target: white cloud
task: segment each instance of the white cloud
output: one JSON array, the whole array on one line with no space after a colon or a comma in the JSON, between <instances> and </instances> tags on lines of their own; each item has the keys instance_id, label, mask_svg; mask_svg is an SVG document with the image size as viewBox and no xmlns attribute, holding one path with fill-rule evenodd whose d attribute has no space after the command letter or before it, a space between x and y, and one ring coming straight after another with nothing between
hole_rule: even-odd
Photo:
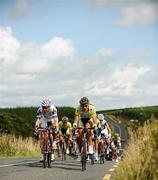
<instances>
[{"instance_id":1,"label":"white cloud","mask_svg":"<svg viewBox=\"0 0 158 180\"><path fill-rule=\"evenodd\" d=\"M101 47L97 52L90 56L84 57L75 57L75 49L71 40L60 37L54 37L47 43L43 45L39 45L35 43L23 44L18 41L14 36L10 28L0 28L0 40L4 40L0 45L0 95L1 100L0 102L0 106L11 106L38 105L43 97L50 97L55 104L61 106L65 105L76 106L81 96L88 96L93 104L99 109L112 108L118 108L124 106L134 106L138 104L152 104L156 103L157 96L158 81L157 83L158 72L155 67L149 66L146 59L150 59L150 53L147 53L148 50L136 50L130 54L131 56L130 61L127 62L125 57L119 49ZM121 62L116 60L121 58ZM139 59L143 59L145 61L139 61ZM112 57L114 60L110 61Z\"/></svg>"},{"instance_id":2,"label":"white cloud","mask_svg":"<svg viewBox=\"0 0 158 180\"><path fill-rule=\"evenodd\" d=\"M148 24L156 22L158 19L158 2L155 0L86 0L88 1L90 5L94 5L94 7L113 7L118 9L118 12L120 12L121 16L117 21L115 24L121 26L137 26L148 25Z\"/></svg>"},{"instance_id":3,"label":"white cloud","mask_svg":"<svg viewBox=\"0 0 158 180\"><path fill-rule=\"evenodd\" d=\"M156 9L157 8L158 8L157 4L152 4L146 3L142 4L137 4L125 6L121 9L122 19L118 20L117 25L126 26L144 25L154 22L158 20L158 13Z\"/></svg>"},{"instance_id":4,"label":"white cloud","mask_svg":"<svg viewBox=\"0 0 158 180\"><path fill-rule=\"evenodd\" d=\"M58 37L56 37L54 38L49 42L43 46L43 48L44 54L45 54L49 57L53 59L59 58L62 57L68 57L68 58L72 57L75 53L75 49L74 49L72 41L67 39L66 41L64 38Z\"/></svg>"},{"instance_id":5,"label":"white cloud","mask_svg":"<svg viewBox=\"0 0 158 180\"><path fill-rule=\"evenodd\" d=\"M17 59L18 57L18 53L21 46L21 44L16 40L17 39L13 37L12 32L10 27L2 27L0 30L0 43L1 41L0 46L0 64L1 66L5 65L7 66L14 63Z\"/></svg>"}]
</instances>

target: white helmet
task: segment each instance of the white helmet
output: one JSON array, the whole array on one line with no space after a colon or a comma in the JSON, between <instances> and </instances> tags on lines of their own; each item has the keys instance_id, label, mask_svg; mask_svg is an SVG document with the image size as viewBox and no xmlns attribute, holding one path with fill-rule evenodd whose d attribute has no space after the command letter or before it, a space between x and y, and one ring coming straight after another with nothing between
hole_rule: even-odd
<instances>
[{"instance_id":1,"label":"white helmet","mask_svg":"<svg viewBox=\"0 0 158 180\"><path fill-rule=\"evenodd\" d=\"M97 116L99 120L102 120L103 122L104 118L104 115L102 114L98 114L98 116Z\"/></svg>"},{"instance_id":2,"label":"white helmet","mask_svg":"<svg viewBox=\"0 0 158 180\"><path fill-rule=\"evenodd\" d=\"M48 99L43 99L41 103L42 108L43 107L47 107L51 106L51 101Z\"/></svg>"}]
</instances>

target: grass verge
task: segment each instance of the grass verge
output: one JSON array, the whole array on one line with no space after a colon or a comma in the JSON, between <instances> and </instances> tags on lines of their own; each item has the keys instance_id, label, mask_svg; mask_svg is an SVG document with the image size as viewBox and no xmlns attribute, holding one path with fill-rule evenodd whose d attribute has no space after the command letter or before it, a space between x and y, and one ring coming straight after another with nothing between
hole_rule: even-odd
<instances>
[{"instance_id":1,"label":"grass verge","mask_svg":"<svg viewBox=\"0 0 158 180\"><path fill-rule=\"evenodd\" d=\"M129 131L129 141L127 146L126 149L123 160L120 162L118 168L116 169L116 173L113 177L112 180L154 180L158 179L158 120L154 119L151 119L153 120L149 122L144 124L144 126L140 127L135 131Z\"/></svg>"}]
</instances>

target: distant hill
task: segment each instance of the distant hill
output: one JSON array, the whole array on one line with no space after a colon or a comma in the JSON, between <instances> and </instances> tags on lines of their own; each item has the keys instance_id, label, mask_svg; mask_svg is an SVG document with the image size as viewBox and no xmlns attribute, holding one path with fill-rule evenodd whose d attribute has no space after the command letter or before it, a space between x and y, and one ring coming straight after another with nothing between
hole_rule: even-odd
<instances>
[{"instance_id":1,"label":"distant hill","mask_svg":"<svg viewBox=\"0 0 158 180\"><path fill-rule=\"evenodd\" d=\"M21 135L25 137L27 136L31 136L33 135L34 127L35 122L36 114L38 107L19 107L15 108L0 108L0 132L4 132L17 135ZM64 116L68 116L71 122L75 114L74 113L75 109L71 107L57 107L59 120Z\"/></svg>"}]
</instances>

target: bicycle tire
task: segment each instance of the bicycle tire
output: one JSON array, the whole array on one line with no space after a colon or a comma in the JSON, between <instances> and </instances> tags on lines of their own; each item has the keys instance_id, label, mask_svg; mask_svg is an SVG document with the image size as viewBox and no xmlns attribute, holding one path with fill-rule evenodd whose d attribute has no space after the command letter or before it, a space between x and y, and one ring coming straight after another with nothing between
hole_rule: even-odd
<instances>
[{"instance_id":1,"label":"bicycle tire","mask_svg":"<svg viewBox=\"0 0 158 180\"><path fill-rule=\"evenodd\" d=\"M77 157L77 143L75 141L73 144L73 151L74 159L78 158Z\"/></svg>"},{"instance_id":2,"label":"bicycle tire","mask_svg":"<svg viewBox=\"0 0 158 180\"><path fill-rule=\"evenodd\" d=\"M100 164L104 164L104 154L101 154L100 157Z\"/></svg>"},{"instance_id":3,"label":"bicycle tire","mask_svg":"<svg viewBox=\"0 0 158 180\"><path fill-rule=\"evenodd\" d=\"M51 166L51 155L53 154L49 153L47 155L47 162L49 169Z\"/></svg>"},{"instance_id":4,"label":"bicycle tire","mask_svg":"<svg viewBox=\"0 0 158 180\"><path fill-rule=\"evenodd\" d=\"M62 142L62 161L65 160L66 160L66 143L65 142L66 141Z\"/></svg>"},{"instance_id":5,"label":"bicycle tire","mask_svg":"<svg viewBox=\"0 0 158 180\"><path fill-rule=\"evenodd\" d=\"M91 161L91 165L95 164L94 163L94 154L91 154L90 157Z\"/></svg>"},{"instance_id":6,"label":"bicycle tire","mask_svg":"<svg viewBox=\"0 0 158 180\"><path fill-rule=\"evenodd\" d=\"M47 167L46 166L46 153L44 153L43 156L43 168Z\"/></svg>"},{"instance_id":7,"label":"bicycle tire","mask_svg":"<svg viewBox=\"0 0 158 180\"><path fill-rule=\"evenodd\" d=\"M85 171L86 169L86 156L84 155L83 154L81 159L82 163L82 171Z\"/></svg>"}]
</instances>

